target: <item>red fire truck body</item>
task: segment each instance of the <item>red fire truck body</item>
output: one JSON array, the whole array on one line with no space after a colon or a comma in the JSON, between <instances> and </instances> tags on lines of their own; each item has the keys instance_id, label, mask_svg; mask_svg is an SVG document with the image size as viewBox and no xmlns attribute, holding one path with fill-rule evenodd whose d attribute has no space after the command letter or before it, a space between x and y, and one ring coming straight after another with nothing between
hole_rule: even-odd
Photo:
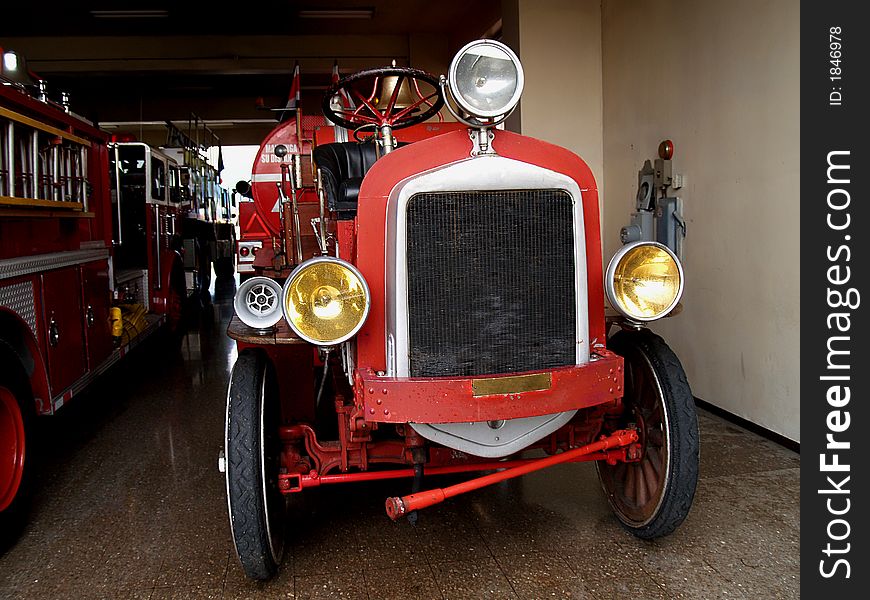
<instances>
[{"instance_id":1,"label":"red fire truck body","mask_svg":"<svg viewBox=\"0 0 870 600\"><path fill-rule=\"evenodd\" d=\"M102 131L51 102L30 97L22 86L0 85L0 368L0 523L4 527L22 524L29 467L31 432L36 415L51 415L144 338L168 320L177 325L181 313L177 278L182 258L171 242L177 223L177 212L169 202L170 173L168 161L159 159L147 164L128 160ZM129 313L121 318L113 307L122 305ZM163 198L150 197L153 189L162 189Z\"/></svg>"},{"instance_id":2,"label":"red fire truck body","mask_svg":"<svg viewBox=\"0 0 870 600\"><path fill-rule=\"evenodd\" d=\"M114 210L113 229L114 250L113 263L116 281L124 282L143 275L147 284L141 287L151 291L144 306L162 314L168 313L171 320L178 321L181 316L181 306L185 298L181 237L182 220L189 210L190 200L181 190L179 166L173 159L160 151L140 142L117 142L109 145L109 170L112 204Z\"/></svg>"}]
</instances>

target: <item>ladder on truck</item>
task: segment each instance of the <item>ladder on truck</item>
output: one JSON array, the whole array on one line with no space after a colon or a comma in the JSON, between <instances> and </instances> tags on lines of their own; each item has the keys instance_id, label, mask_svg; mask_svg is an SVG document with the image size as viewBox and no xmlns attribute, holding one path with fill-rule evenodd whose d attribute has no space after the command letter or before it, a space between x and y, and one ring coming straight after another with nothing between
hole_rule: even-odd
<instances>
[{"instance_id":1,"label":"ladder on truck","mask_svg":"<svg viewBox=\"0 0 870 600\"><path fill-rule=\"evenodd\" d=\"M91 145L90 141L0 106L0 206L8 207L23 206L34 206L66 209L87 212L91 192L88 180L88 151Z\"/></svg>"}]
</instances>

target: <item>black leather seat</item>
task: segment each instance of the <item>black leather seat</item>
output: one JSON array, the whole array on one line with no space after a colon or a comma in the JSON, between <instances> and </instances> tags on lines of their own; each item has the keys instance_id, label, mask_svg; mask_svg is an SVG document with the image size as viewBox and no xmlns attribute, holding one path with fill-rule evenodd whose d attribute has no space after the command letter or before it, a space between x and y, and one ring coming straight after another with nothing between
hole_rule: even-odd
<instances>
[{"instance_id":1,"label":"black leather seat","mask_svg":"<svg viewBox=\"0 0 870 600\"><path fill-rule=\"evenodd\" d=\"M356 212L359 193L363 178L378 158L376 144L372 142L361 143L351 142L325 144L316 147L313 152L313 159L322 176L322 181L326 196L328 209L339 212L341 216L353 216Z\"/></svg>"}]
</instances>

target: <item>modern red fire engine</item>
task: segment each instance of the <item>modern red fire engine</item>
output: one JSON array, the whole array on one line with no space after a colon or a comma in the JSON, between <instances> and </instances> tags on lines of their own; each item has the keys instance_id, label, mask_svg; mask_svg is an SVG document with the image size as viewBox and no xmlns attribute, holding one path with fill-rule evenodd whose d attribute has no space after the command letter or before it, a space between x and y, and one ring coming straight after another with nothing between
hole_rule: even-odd
<instances>
[{"instance_id":1,"label":"modern red fire engine","mask_svg":"<svg viewBox=\"0 0 870 600\"><path fill-rule=\"evenodd\" d=\"M187 133L183 132L171 122L166 123L168 131L167 144L159 148L161 152L174 160L178 164L179 174L180 196L187 210L183 216L181 234L185 249L186 270L194 276L194 281L188 281L189 287L194 288L201 293L207 292L211 279L212 267L217 277L231 277L236 269L236 250L238 210L234 195L220 184L221 157L220 140L198 117L192 116ZM213 150L217 150L217 156L213 156Z\"/></svg>"},{"instance_id":2,"label":"modern red fire engine","mask_svg":"<svg viewBox=\"0 0 870 600\"><path fill-rule=\"evenodd\" d=\"M484 486L564 462L595 461L604 492L621 524L640 538L652 538L672 532L688 514L696 485L699 453L697 420L691 391L677 356L645 325L675 312L683 290L683 270L677 254L667 245L644 238L625 244L603 271L596 182L587 163L566 149L497 128L518 104L523 88L523 71L517 56L499 41L479 40L460 49L445 77L397 66L362 71L339 80L326 91L323 113L333 125L317 130L312 151L315 201L302 200L294 155L275 147L277 213L282 227L273 262L283 265L241 284L228 332L240 349L228 389L225 442L220 464L226 475L231 530L239 560L249 578L268 579L280 564L285 532L286 497L318 486L385 479L412 478L411 494L386 499L386 513L393 519ZM453 486L423 490L423 475L493 471ZM432 122L443 106L457 119L454 123ZM348 494L346 511L353 513L353 496Z\"/></svg>"},{"instance_id":3,"label":"modern red fire engine","mask_svg":"<svg viewBox=\"0 0 870 600\"><path fill-rule=\"evenodd\" d=\"M180 214L171 196L173 168L166 156L132 154L122 145L110 145L106 134L69 111L68 103L56 104L46 96L44 81L37 81L14 52L4 52L0 77L0 520L4 533L23 523L31 456L30 437L36 416L54 414L100 374L166 321L178 327L184 290L182 258L175 234Z\"/></svg>"}]
</instances>

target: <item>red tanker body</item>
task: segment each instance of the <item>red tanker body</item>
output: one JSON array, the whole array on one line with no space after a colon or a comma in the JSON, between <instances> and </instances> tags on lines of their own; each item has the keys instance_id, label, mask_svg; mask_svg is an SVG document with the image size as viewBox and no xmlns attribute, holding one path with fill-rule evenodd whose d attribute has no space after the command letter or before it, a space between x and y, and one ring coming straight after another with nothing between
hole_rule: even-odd
<instances>
[{"instance_id":1,"label":"red tanker body","mask_svg":"<svg viewBox=\"0 0 870 600\"><path fill-rule=\"evenodd\" d=\"M219 463L226 474L231 530L239 559L249 578L268 579L281 561L287 496L321 485L381 479L412 478L411 494L386 499L386 513L393 519L492 483L569 461L595 461L603 488L620 523L640 538L670 534L686 516L694 494L698 465L698 434L693 398L679 361L662 339L646 330L646 323L675 313L683 288L683 269L674 251L658 242L638 241L625 245L602 270L597 186L588 165L568 150L497 128L517 105L523 88L523 70L514 52L499 42L483 40L464 46L441 79L419 70L391 67L359 72L333 83L323 101L324 115L335 126L318 129L312 151L315 201L302 201L294 154L274 148L278 176L271 182L279 239L270 264L281 266L242 283L235 298L236 315L227 330L240 349L228 389L225 444ZM487 470L497 472L444 488L422 491L422 476ZM445 106L458 122L430 122ZM544 451L545 459L523 456L527 450ZM605 295L613 309L605 314Z\"/></svg>"},{"instance_id":2,"label":"red tanker body","mask_svg":"<svg viewBox=\"0 0 870 600\"><path fill-rule=\"evenodd\" d=\"M256 273L279 277L290 265L283 260L281 245L287 241L283 233L281 206L277 187L283 180L288 186L293 183L298 204L306 214L317 207L317 195L314 186L311 164L311 152L315 130L326 125L326 120L321 116L302 115L301 111L294 110L295 116L278 124L262 143L253 163L251 182L239 182L235 188L243 197L248 196L252 201L240 203L238 255L239 272L248 275ZM306 238L314 235L310 230L301 232ZM276 147L282 156L275 156Z\"/></svg>"},{"instance_id":3,"label":"red tanker body","mask_svg":"<svg viewBox=\"0 0 870 600\"><path fill-rule=\"evenodd\" d=\"M9 68L24 62L9 51L4 56L0 90L0 526L4 534L24 525L32 427L37 416L54 414L97 376L168 319L177 328L183 291L182 259L173 238L178 216L170 197L170 164L164 157L152 156L149 162L131 158L93 125L69 112L68 106L55 104L46 98L41 81L38 100L26 93L37 84L26 70Z\"/></svg>"}]
</instances>

